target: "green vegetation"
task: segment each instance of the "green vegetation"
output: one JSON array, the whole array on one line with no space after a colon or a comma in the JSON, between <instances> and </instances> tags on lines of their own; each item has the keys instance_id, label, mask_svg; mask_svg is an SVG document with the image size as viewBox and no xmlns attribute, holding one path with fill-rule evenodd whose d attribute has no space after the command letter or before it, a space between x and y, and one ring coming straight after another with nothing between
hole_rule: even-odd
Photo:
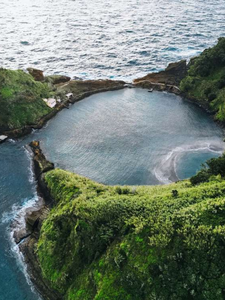
<instances>
[{"instance_id":1,"label":"green vegetation","mask_svg":"<svg viewBox=\"0 0 225 300\"><path fill-rule=\"evenodd\" d=\"M225 178L225 152L221 157L217 158L213 158L207 161L206 164L203 164L202 169L194 176L190 178L190 180L193 185L203 182L207 182L211 180L221 180L221 177Z\"/></svg>"},{"instance_id":2,"label":"green vegetation","mask_svg":"<svg viewBox=\"0 0 225 300\"><path fill-rule=\"evenodd\" d=\"M63 297L68 300L145 300L212 299L222 300L225 296L225 191L224 169L225 157L208 161L208 172L213 175L197 185L193 185L190 181L184 181L164 186L116 187L102 185L72 173L57 169L45 173L45 180L52 196L56 204L43 224L37 248L37 253L44 278L49 281L50 286L62 293Z\"/></svg>"},{"instance_id":3,"label":"green vegetation","mask_svg":"<svg viewBox=\"0 0 225 300\"><path fill-rule=\"evenodd\" d=\"M14 71L0 68L0 131L4 131L17 128L20 128L26 125L36 124L40 118L49 113L51 110L45 103L42 99L49 97L51 93L49 88L47 84L35 81L32 76L26 73L21 70Z\"/></svg>"},{"instance_id":4,"label":"green vegetation","mask_svg":"<svg viewBox=\"0 0 225 300\"><path fill-rule=\"evenodd\" d=\"M189 66L188 76L184 79L182 81L180 85L181 90L187 97L195 100L215 114L215 119L225 123L225 38L220 38L217 45L212 48L207 49L199 56L194 58L190 61Z\"/></svg>"}]
</instances>

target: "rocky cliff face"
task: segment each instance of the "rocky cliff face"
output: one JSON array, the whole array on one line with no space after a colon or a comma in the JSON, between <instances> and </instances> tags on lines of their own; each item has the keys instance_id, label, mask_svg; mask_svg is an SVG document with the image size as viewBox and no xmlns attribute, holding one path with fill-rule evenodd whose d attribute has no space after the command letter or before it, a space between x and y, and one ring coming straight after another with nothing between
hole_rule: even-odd
<instances>
[{"instance_id":1,"label":"rocky cliff face","mask_svg":"<svg viewBox=\"0 0 225 300\"><path fill-rule=\"evenodd\" d=\"M50 212L50 208L52 207L53 200L50 196L49 192L44 180L44 177L47 172L54 169L54 164L48 161L45 157L41 150L39 142L34 141L30 143L29 148L33 154L33 159L34 175L37 182L37 188L39 196L38 204L34 207L27 208L25 212L25 226L18 226L18 224L15 224L14 233L14 239L17 244L19 244L20 251L23 253L24 259L27 265L27 270L29 274L31 280L35 285L38 291L43 297L43 299L48 300L62 300L62 296L57 292L53 289L48 288L50 285L47 279L43 279L41 272L40 266L36 254L36 244L39 238L41 228L44 221L48 216Z\"/></svg>"},{"instance_id":2,"label":"rocky cliff face","mask_svg":"<svg viewBox=\"0 0 225 300\"><path fill-rule=\"evenodd\" d=\"M186 60L181 61L169 64L167 68L163 71L156 73L151 73L141 78L136 79L135 78L134 83L139 83L142 81L148 81L152 83L160 83L170 85L179 86L181 80L187 76L187 72L188 70Z\"/></svg>"}]
</instances>

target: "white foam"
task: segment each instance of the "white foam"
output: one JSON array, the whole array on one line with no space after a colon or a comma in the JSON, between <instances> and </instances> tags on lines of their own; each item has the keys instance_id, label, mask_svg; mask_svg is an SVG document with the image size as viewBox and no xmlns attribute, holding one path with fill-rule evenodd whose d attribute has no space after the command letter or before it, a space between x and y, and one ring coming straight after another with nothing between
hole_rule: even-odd
<instances>
[{"instance_id":1,"label":"white foam","mask_svg":"<svg viewBox=\"0 0 225 300\"><path fill-rule=\"evenodd\" d=\"M25 260L23 255L19 248L19 244L16 244L14 237L14 233L21 230L21 229L25 228L25 218L27 209L34 208L34 209L39 207L40 205L40 200L37 195L34 195L34 197L30 199L24 199L24 202L22 206L14 205L13 206L10 212L4 213L2 215L1 222L4 223L9 223L7 232L9 240L10 240L11 248L11 255L15 257L16 261L17 261L18 267L24 274L27 282L33 292L37 295L37 292L34 287L33 284L30 279L27 270L27 265L25 264ZM42 300L42 299L39 294L37 299ZM13 220L13 225L12 223Z\"/></svg>"},{"instance_id":2,"label":"white foam","mask_svg":"<svg viewBox=\"0 0 225 300\"><path fill-rule=\"evenodd\" d=\"M8 139L8 142L12 143L16 143L17 142L13 139Z\"/></svg>"},{"instance_id":3,"label":"white foam","mask_svg":"<svg viewBox=\"0 0 225 300\"><path fill-rule=\"evenodd\" d=\"M33 171L33 165L32 154L31 152L27 147L23 146L24 149L30 164L29 165L28 169L29 175L29 179L28 179L30 183L34 183L35 181L35 179Z\"/></svg>"},{"instance_id":4,"label":"white foam","mask_svg":"<svg viewBox=\"0 0 225 300\"><path fill-rule=\"evenodd\" d=\"M26 228L26 219L25 221L26 214L28 209L38 210L44 201L37 195L36 188L33 198L24 198L22 205L18 205L14 204L9 212L4 212L1 217L0 222L6 224L8 224L7 233L11 246L11 255L15 257L18 267L24 274L27 282L33 292L37 295L39 300L43 300L42 299L35 289L27 271L27 266L23 255L19 248L19 244L16 243L14 236L15 233L20 231ZM29 170L29 181L33 183L35 182L35 178L33 172L32 155L30 151L25 147L23 147L28 158L30 163Z\"/></svg>"},{"instance_id":5,"label":"white foam","mask_svg":"<svg viewBox=\"0 0 225 300\"><path fill-rule=\"evenodd\" d=\"M215 153L220 155L222 154L224 150L224 146L220 143L211 142L204 142L206 143L187 145L183 145L175 148L168 153L163 159L159 165L155 167L154 172L154 174L158 181L164 184L168 184L177 180L179 180L179 178L176 171L177 166L177 162L181 155L188 152L203 152L205 151Z\"/></svg>"}]
</instances>

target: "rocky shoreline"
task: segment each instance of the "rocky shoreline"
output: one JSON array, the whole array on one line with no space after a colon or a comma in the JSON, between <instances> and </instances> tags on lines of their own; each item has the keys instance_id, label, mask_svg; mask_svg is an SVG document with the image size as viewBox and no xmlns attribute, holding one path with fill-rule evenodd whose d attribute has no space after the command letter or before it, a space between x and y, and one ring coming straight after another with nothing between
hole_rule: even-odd
<instances>
[{"instance_id":1,"label":"rocky shoreline","mask_svg":"<svg viewBox=\"0 0 225 300\"><path fill-rule=\"evenodd\" d=\"M14 241L19 245L19 249L23 256L24 262L26 265L30 280L45 300L60 300L64 298L57 292L49 288L49 284L42 276L36 253L36 246L43 221L47 218L49 212L54 202L49 193L44 180L44 173L54 168L54 165L45 158L40 147L39 142L34 141L29 145L28 149L31 153L33 162L33 166L34 176L37 183L37 190L39 198L38 203L38 208L31 207L26 209L25 214L25 228L20 228L14 231ZM69 97L55 108L47 115L42 118L37 125L31 125L3 133L12 138L17 138L30 133L34 129L39 129L49 120L57 114L61 110L69 105L79 101L93 94L109 91L122 89L126 87L153 89L157 91L165 91L180 95L180 91L176 84L181 81L185 73L177 70L186 68L186 62L176 63L168 66L167 70L157 73L153 73L153 77L158 79L152 80L151 74L147 75L146 78L134 80L133 84L127 84L122 81L100 80L90 81L82 81L78 80L74 81L66 80L68 81L58 83L57 88L65 93L69 94ZM89 90L79 94L76 94L77 84L83 86ZM39 76L38 80L43 79L40 72L34 74ZM173 74L179 74L179 78Z\"/></svg>"},{"instance_id":2,"label":"rocky shoreline","mask_svg":"<svg viewBox=\"0 0 225 300\"><path fill-rule=\"evenodd\" d=\"M40 129L52 118L60 111L65 108L69 108L69 105L73 104L87 97L99 93L127 88L142 88L161 92L164 91L184 97L186 100L191 102L202 108L209 113L210 113L209 109L205 105L200 103L194 98L187 98L185 94L180 91L179 84L187 75L188 65L185 59L174 63L169 64L166 70L155 73L150 73L143 77L135 79L131 84L123 81L115 80L71 80L70 77L57 75L44 77L43 72L44 71L28 68L28 70L35 80L51 84L52 88L56 90L63 95L62 100L56 103L50 112L42 117L36 124L30 124L20 128L16 128L9 130L0 131L0 143L4 142L9 138L18 138L26 135L30 133L35 129Z\"/></svg>"},{"instance_id":3,"label":"rocky shoreline","mask_svg":"<svg viewBox=\"0 0 225 300\"><path fill-rule=\"evenodd\" d=\"M46 219L54 201L50 196L44 180L44 173L54 168L54 164L48 161L43 154L38 141L30 142L29 149L32 155L34 176L37 183L37 190L39 198L37 207L30 207L26 208L24 217L25 221L25 226L14 230L13 238L16 244L18 244L19 249L22 254L23 258L29 278L34 285L39 294L42 295L45 300L63 300L62 296L56 291L49 288L49 285L46 279L43 279L37 257L36 252L36 244L38 240L42 223ZM16 224L13 224L13 227L16 228Z\"/></svg>"},{"instance_id":4,"label":"rocky shoreline","mask_svg":"<svg viewBox=\"0 0 225 300\"><path fill-rule=\"evenodd\" d=\"M181 81L187 74L187 64L185 60L179 62L170 64L168 66L165 70L157 73L151 73L142 78L135 79L132 84L127 83L123 81L117 80L72 80L66 76L56 75L44 77L43 71L30 68L27 69L35 81L48 83L51 87L51 89L62 95L62 98L58 102L54 99L54 104L50 112L39 119L38 123L26 125L20 128L15 128L8 130L0 130L0 136L4 137L0 139L0 143L5 141L9 138L19 138L32 132L32 130L41 128L60 111L65 108L69 108L69 105L79 101L87 97L97 93L122 89L127 87L152 89L158 91L165 91L179 95L181 94L180 90L178 86ZM47 102L48 99L43 99Z\"/></svg>"},{"instance_id":5,"label":"rocky shoreline","mask_svg":"<svg viewBox=\"0 0 225 300\"><path fill-rule=\"evenodd\" d=\"M46 123L48 121L56 115L60 111L65 108L69 108L69 105L84 99L85 98L94 94L103 92L116 90L123 89L125 84L125 81L101 80L88 80L84 81L80 80L70 80L66 82L64 81L62 75L59 80L53 83L55 89L63 95L63 99L58 102L48 114L43 116L36 124L31 124L20 128L16 128L9 130L4 130L0 132L0 135L5 138L0 139L0 143L5 141L9 138L17 138L21 137L30 133L35 129L41 129Z\"/></svg>"},{"instance_id":6,"label":"rocky shoreline","mask_svg":"<svg viewBox=\"0 0 225 300\"><path fill-rule=\"evenodd\" d=\"M48 284L47 280L43 278L36 253L36 246L43 221L47 218L50 210L54 203L54 199L52 199L44 180L44 173L54 169L54 165L46 159L40 147L39 142L34 141L29 146L33 159L33 168L35 180L37 181L37 189L39 197L38 208L27 208L25 214L25 228L21 228L14 232L14 241L19 245L19 249L23 256L24 262L26 265L30 280L34 285L39 293L42 295L45 300L62 300L63 296L56 291L49 288L50 284ZM133 86L141 88L152 88L158 91L165 91L181 95L179 88L174 85L169 84L165 82L161 82L159 83L144 79L145 80L134 81ZM68 100L68 103L74 103L92 94L102 91L112 90L111 85L109 89L100 89L90 92L86 92L78 97L74 97ZM113 89L125 88L119 82L119 87L117 84ZM162 76L165 78L165 74L161 71ZM67 88L71 91L71 86ZM54 111L54 115L58 112ZM67 85L72 83L66 83Z\"/></svg>"}]
</instances>

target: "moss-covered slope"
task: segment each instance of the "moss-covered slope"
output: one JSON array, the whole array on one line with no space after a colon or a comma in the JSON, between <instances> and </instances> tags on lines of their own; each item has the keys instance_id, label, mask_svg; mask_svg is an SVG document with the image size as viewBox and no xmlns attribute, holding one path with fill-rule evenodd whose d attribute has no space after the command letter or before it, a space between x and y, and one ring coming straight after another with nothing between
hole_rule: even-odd
<instances>
[{"instance_id":1,"label":"moss-covered slope","mask_svg":"<svg viewBox=\"0 0 225 300\"><path fill-rule=\"evenodd\" d=\"M189 98L194 100L215 114L215 118L221 122L225 122L225 38L220 38L217 45L212 48L207 49L199 56L194 58L190 61L189 66L188 76L181 82L180 87L181 91Z\"/></svg>"},{"instance_id":2,"label":"moss-covered slope","mask_svg":"<svg viewBox=\"0 0 225 300\"><path fill-rule=\"evenodd\" d=\"M43 225L37 248L37 252L43 275L52 287L62 293L63 298L72 300L139 300L168 299L172 300L185 299L224 299L225 285L225 182L220 175L207 178L207 182L194 186L188 181L164 186L140 187L112 187L99 184L88 179L62 170L56 169L45 174L45 180L52 196L56 202L54 207Z\"/></svg>"},{"instance_id":3,"label":"moss-covered slope","mask_svg":"<svg viewBox=\"0 0 225 300\"><path fill-rule=\"evenodd\" d=\"M49 113L51 110L46 104L43 100L43 98L48 98L50 95L50 90L47 84L35 81L32 76L26 73L21 70L14 71L12 70L0 69L0 132L22 127L26 125L36 124L40 118Z\"/></svg>"}]
</instances>

